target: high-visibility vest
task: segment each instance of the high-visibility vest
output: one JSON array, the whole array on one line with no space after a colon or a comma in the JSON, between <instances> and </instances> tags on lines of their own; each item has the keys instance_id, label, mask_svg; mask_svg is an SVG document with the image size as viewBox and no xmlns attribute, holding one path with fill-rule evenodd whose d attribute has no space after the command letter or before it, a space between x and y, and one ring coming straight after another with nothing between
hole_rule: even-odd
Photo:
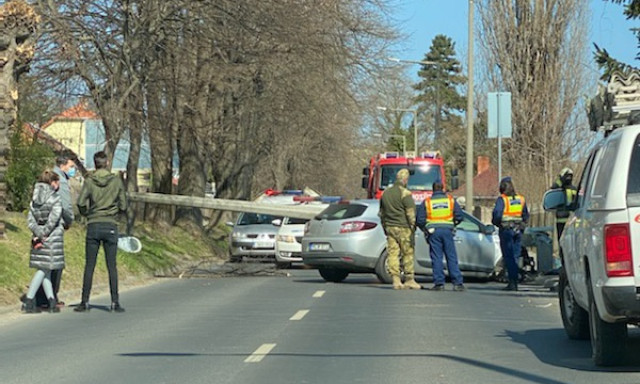
<instances>
[{"instance_id":1,"label":"high-visibility vest","mask_svg":"<svg viewBox=\"0 0 640 384\"><path fill-rule=\"evenodd\" d=\"M447 194L446 196L435 198L431 197L427 197L424 202L427 213L427 225L432 224L447 224L454 225L454 201L452 196Z\"/></svg>"},{"instance_id":2,"label":"high-visibility vest","mask_svg":"<svg viewBox=\"0 0 640 384\"><path fill-rule=\"evenodd\" d=\"M567 223L570 212L569 210L564 208L559 208L556 212L556 223ZM577 190L572 188L565 188L566 202L566 207L568 207L572 204L575 199L577 195Z\"/></svg>"},{"instance_id":3,"label":"high-visibility vest","mask_svg":"<svg viewBox=\"0 0 640 384\"><path fill-rule=\"evenodd\" d=\"M518 222L522 221L522 214L523 208L525 204L525 198L521 195L509 196L502 194L502 198L504 203L504 207L503 211L502 222Z\"/></svg>"}]
</instances>

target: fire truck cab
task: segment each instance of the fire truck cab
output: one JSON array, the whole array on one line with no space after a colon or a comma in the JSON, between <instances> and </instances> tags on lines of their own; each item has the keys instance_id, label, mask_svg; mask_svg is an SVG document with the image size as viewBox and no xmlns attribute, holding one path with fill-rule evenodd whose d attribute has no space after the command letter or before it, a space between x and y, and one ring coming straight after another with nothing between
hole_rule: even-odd
<instances>
[{"instance_id":1,"label":"fire truck cab","mask_svg":"<svg viewBox=\"0 0 640 384\"><path fill-rule=\"evenodd\" d=\"M367 190L367 197L370 198L380 199L384 190L393 185L396 179L396 175L399 170L405 168L409 170L410 177L407 188L411 190L415 202L419 203L432 194L432 186L434 182L438 181L442 182L446 191L447 188L443 160L439 152L423 152L418 156L414 156L413 152L402 156L397 152L386 152L377 155L371 158L368 167L363 168L362 187ZM452 177L451 188L455 190L458 186L457 170L452 170Z\"/></svg>"}]
</instances>

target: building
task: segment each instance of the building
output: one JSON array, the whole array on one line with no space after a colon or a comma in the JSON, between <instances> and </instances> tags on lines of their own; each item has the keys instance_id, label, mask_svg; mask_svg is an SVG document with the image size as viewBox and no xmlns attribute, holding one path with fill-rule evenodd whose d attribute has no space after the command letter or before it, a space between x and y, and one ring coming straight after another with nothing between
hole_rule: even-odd
<instances>
[{"instance_id":1,"label":"building","mask_svg":"<svg viewBox=\"0 0 640 384\"><path fill-rule=\"evenodd\" d=\"M40 130L57 141L76 154L86 169L91 170L95 168L93 161L93 155L105 148L106 140L101 118L87 106L86 102L81 102L55 116L42 126ZM138 166L138 175L139 183L143 185L150 180L151 166L151 156L149 140L145 134L142 141ZM112 163L112 171L126 171L130 145L127 134L119 140Z\"/></svg>"}]
</instances>

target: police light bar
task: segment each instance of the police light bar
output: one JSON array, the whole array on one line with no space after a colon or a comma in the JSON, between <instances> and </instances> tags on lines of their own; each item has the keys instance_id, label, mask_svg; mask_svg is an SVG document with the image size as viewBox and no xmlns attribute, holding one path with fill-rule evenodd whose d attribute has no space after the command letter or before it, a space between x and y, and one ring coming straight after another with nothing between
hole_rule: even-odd
<instances>
[{"instance_id":1,"label":"police light bar","mask_svg":"<svg viewBox=\"0 0 640 384\"><path fill-rule=\"evenodd\" d=\"M266 196L291 195L302 195L304 191L300 190L281 190L283 191L276 190L269 188L262 193Z\"/></svg>"},{"instance_id":2,"label":"police light bar","mask_svg":"<svg viewBox=\"0 0 640 384\"><path fill-rule=\"evenodd\" d=\"M304 203L309 202L318 202L327 203L327 204L340 202L343 200L342 196L294 196L292 201Z\"/></svg>"},{"instance_id":3,"label":"police light bar","mask_svg":"<svg viewBox=\"0 0 640 384\"><path fill-rule=\"evenodd\" d=\"M422 152L421 155L422 158L429 158L433 159L440 158L440 152L438 151L430 151L428 152Z\"/></svg>"}]
</instances>

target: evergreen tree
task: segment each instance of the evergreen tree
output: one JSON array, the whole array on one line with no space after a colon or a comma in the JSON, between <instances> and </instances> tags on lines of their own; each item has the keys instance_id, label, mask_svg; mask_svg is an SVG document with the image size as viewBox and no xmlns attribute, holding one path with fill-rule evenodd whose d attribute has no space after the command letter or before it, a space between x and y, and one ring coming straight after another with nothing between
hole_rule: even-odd
<instances>
[{"instance_id":1,"label":"evergreen tree","mask_svg":"<svg viewBox=\"0 0 640 384\"><path fill-rule=\"evenodd\" d=\"M625 72L627 73L632 70L637 68L625 63L623 63L612 57L611 57L606 49L594 44L595 48L594 56L599 68L603 70L602 80L608 81L612 73L616 71ZM624 5L624 15L633 20L640 19L640 0L604 0ZM632 28L631 31L635 34L638 41L637 47L639 50L636 56L636 60L640 60L640 28Z\"/></svg>"},{"instance_id":2,"label":"evergreen tree","mask_svg":"<svg viewBox=\"0 0 640 384\"><path fill-rule=\"evenodd\" d=\"M462 121L462 115L466 107L466 101L465 96L459 93L460 86L466 82L466 77L462 75L461 63L456 59L455 44L451 38L444 35L437 35L433 40L429 51L425 56L423 61L428 63L423 64L417 75L422 79L414 87L418 94L415 100L418 107L418 112L422 118L421 130L427 132L432 148L441 151L448 165L461 166L464 162L465 157L463 149L466 143Z\"/></svg>"}]
</instances>

